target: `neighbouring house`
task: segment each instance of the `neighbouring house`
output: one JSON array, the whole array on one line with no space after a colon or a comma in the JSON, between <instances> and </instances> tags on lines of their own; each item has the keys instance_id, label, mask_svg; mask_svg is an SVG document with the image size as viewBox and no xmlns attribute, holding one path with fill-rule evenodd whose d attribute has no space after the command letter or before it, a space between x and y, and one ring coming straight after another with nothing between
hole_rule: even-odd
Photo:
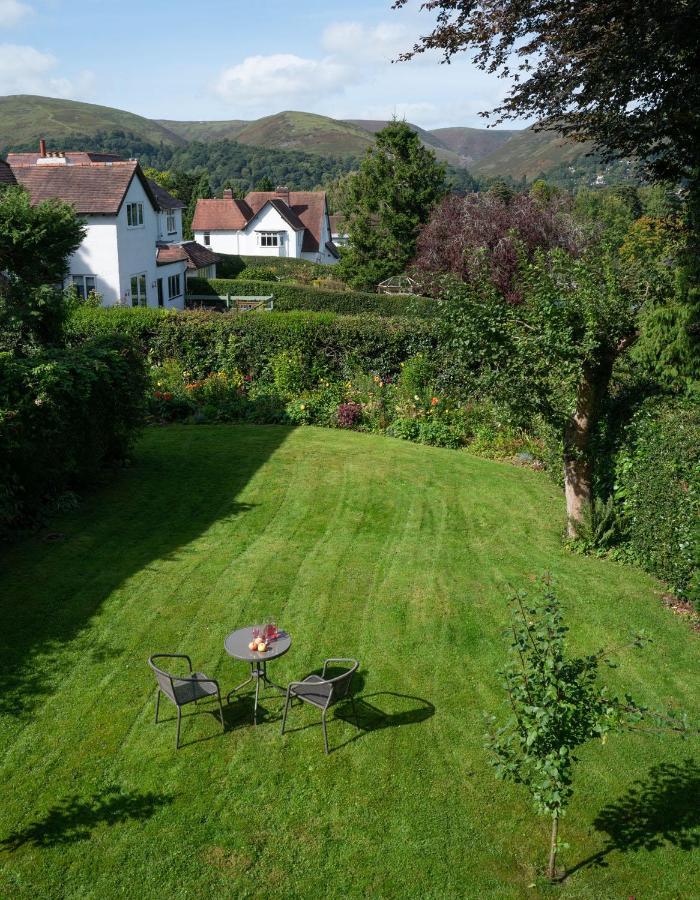
<instances>
[{"instance_id":1,"label":"neighbouring house","mask_svg":"<svg viewBox=\"0 0 700 900\"><path fill-rule=\"evenodd\" d=\"M347 232L347 227L343 220L343 216L339 214L329 216L331 232L331 238L336 247L340 247L347 246L349 242L349 236Z\"/></svg>"},{"instance_id":2,"label":"neighbouring house","mask_svg":"<svg viewBox=\"0 0 700 900\"><path fill-rule=\"evenodd\" d=\"M12 185L16 184L16 180L9 164L0 159L0 185Z\"/></svg>"},{"instance_id":3,"label":"neighbouring house","mask_svg":"<svg viewBox=\"0 0 700 900\"><path fill-rule=\"evenodd\" d=\"M293 192L283 187L271 192L251 192L242 200L235 199L231 190L225 190L222 199L200 199L197 204L192 226L195 241L219 253L263 257L269 256L307 259L317 263L334 264L340 256L332 239L326 194L322 192Z\"/></svg>"},{"instance_id":4,"label":"neighbouring house","mask_svg":"<svg viewBox=\"0 0 700 900\"><path fill-rule=\"evenodd\" d=\"M54 197L72 204L86 225L87 233L80 247L70 258L65 286L73 284L81 297L96 291L106 306L123 305L184 309L186 276L205 273L209 277L215 277L217 257L210 249L182 240L182 203L154 182L147 180L137 160L124 160L112 155L81 152L48 153L42 140L39 154L10 153L7 160L16 181L27 189L34 204Z\"/></svg>"}]
</instances>

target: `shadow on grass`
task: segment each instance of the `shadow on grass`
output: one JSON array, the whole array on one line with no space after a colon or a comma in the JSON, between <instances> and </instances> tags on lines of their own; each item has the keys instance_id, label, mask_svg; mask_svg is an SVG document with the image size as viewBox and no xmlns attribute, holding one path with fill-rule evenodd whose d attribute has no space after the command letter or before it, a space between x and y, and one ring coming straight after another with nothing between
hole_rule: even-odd
<instances>
[{"instance_id":1,"label":"shadow on grass","mask_svg":"<svg viewBox=\"0 0 700 900\"><path fill-rule=\"evenodd\" d=\"M700 763L690 757L681 764L665 763L651 767L647 778L634 782L625 795L602 809L593 822L595 830L607 835L606 845L597 853L581 861L567 871L566 877L582 869L595 866L604 867L608 865L607 858L613 851L626 852L642 850L652 851L669 845L688 852L700 847Z\"/></svg>"},{"instance_id":2,"label":"shadow on grass","mask_svg":"<svg viewBox=\"0 0 700 900\"><path fill-rule=\"evenodd\" d=\"M86 800L71 796L53 807L40 819L0 840L0 851L12 852L25 845L44 847L69 844L88 839L95 828L103 824L110 826L130 820L142 821L150 817L161 807L172 802L172 796L152 793L124 793L117 787L111 787L102 794Z\"/></svg>"},{"instance_id":3,"label":"shadow on grass","mask_svg":"<svg viewBox=\"0 0 700 900\"><path fill-rule=\"evenodd\" d=\"M419 724L434 716L435 706L424 698L387 691L358 696L353 693L354 703L349 699L340 702L329 711L333 713L328 720L329 729L336 718L355 727L355 734L343 742L334 745L330 752L334 752L360 739L369 733L385 729ZM291 733L316 727L321 728L321 720L298 726L290 725L290 719L293 714L291 708L285 733Z\"/></svg>"},{"instance_id":4,"label":"shadow on grass","mask_svg":"<svg viewBox=\"0 0 700 900\"><path fill-rule=\"evenodd\" d=\"M241 516L252 507L235 499L294 429L278 426L258 428L214 426L162 428L146 437L137 448L134 466L89 496L82 508L59 518L52 526L62 529L64 540L48 544L36 536L0 552L0 659L0 713L15 716L26 715L55 691L63 672L73 665L77 654L88 657L96 666L114 659L121 653L116 647L89 645L90 634L82 634L105 600L128 579L157 562L177 561L193 551L190 544L217 522ZM71 654L64 651L72 641Z\"/></svg>"},{"instance_id":5,"label":"shadow on grass","mask_svg":"<svg viewBox=\"0 0 700 900\"><path fill-rule=\"evenodd\" d=\"M434 705L426 700L415 696L385 691L355 697L355 708L357 712L357 725L362 732L369 732L391 728L419 724L432 717L436 711ZM336 713L337 717L354 723L352 704L346 704Z\"/></svg>"}]
</instances>

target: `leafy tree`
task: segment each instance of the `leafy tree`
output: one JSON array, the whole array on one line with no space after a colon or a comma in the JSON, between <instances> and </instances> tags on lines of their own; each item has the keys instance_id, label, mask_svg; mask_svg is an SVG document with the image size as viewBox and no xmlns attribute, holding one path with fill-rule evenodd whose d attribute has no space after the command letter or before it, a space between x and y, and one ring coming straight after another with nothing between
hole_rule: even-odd
<instances>
[{"instance_id":1,"label":"leafy tree","mask_svg":"<svg viewBox=\"0 0 700 900\"><path fill-rule=\"evenodd\" d=\"M628 283L620 255L603 254L574 258L563 250L537 251L530 263L522 261L518 279L521 294L519 303L508 303L491 280L477 277L464 284L445 284L439 320L445 362L443 374L447 388L465 395L488 395L507 407L520 425L530 424L536 416L542 418L563 445L565 494L569 537L576 538L592 501L595 445L593 440L607 407L614 364L629 351L637 337L640 313L637 294Z\"/></svg>"},{"instance_id":2,"label":"leafy tree","mask_svg":"<svg viewBox=\"0 0 700 900\"><path fill-rule=\"evenodd\" d=\"M503 204L507 204L512 200L515 195L515 191L502 179L496 179L489 185L488 192L495 198Z\"/></svg>"},{"instance_id":3,"label":"leafy tree","mask_svg":"<svg viewBox=\"0 0 700 900\"><path fill-rule=\"evenodd\" d=\"M72 206L58 200L48 200L33 206L28 192L21 187L9 187L0 193L0 269L25 285L56 284L62 282L66 272L66 261L82 242L86 233L83 223L78 219Z\"/></svg>"},{"instance_id":4,"label":"leafy tree","mask_svg":"<svg viewBox=\"0 0 700 900\"><path fill-rule=\"evenodd\" d=\"M27 349L31 346L57 342L60 335L65 308L62 292L55 286L61 284L66 274L68 258L80 245L86 233L83 223L77 218L73 207L58 200L49 200L33 206L28 193L21 187L9 187L0 191L0 323L0 349Z\"/></svg>"},{"instance_id":5,"label":"leafy tree","mask_svg":"<svg viewBox=\"0 0 700 900\"><path fill-rule=\"evenodd\" d=\"M152 167L148 167L143 170L146 178L157 183L161 187L175 196L176 184L176 179L173 172L168 170L162 171Z\"/></svg>"},{"instance_id":6,"label":"leafy tree","mask_svg":"<svg viewBox=\"0 0 700 900\"><path fill-rule=\"evenodd\" d=\"M547 875L551 881L556 877L559 820L564 814L573 794L573 772L578 748L595 739L605 744L609 733L636 726L647 713L658 725L682 732L688 727L684 717L660 716L635 703L629 695L619 698L598 682L600 665L613 666L610 649L581 657L570 657L567 653L567 630L551 576L545 575L537 581L534 597L522 591L511 597L512 635L509 664L500 672L511 710L510 718L499 728L495 716L488 717L489 729L486 739L486 746L498 778L527 786L538 814L551 817L552 823ZM648 640L641 631L616 652L628 647L641 648Z\"/></svg>"},{"instance_id":7,"label":"leafy tree","mask_svg":"<svg viewBox=\"0 0 700 900\"><path fill-rule=\"evenodd\" d=\"M442 50L447 61L458 52L468 51L479 68L511 79L511 87L502 104L493 111L500 120L534 116L537 128L555 130L578 140L589 140L604 159L640 158L653 178L678 182L685 179L688 186L687 220L688 236L682 259L686 277L674 302L655 319L660 342L673 345L673 368L692 383L700 377L700 84L698 61L700 53L699 0L676 0L650 4L641 0L603 0L573 5L567 0L505 0L501 4L480 0L425 0L422 7L437 14L436 27L401 58L408 59L427 50ZM395 0L394 8L404 7L408 0Z\"/></svg>"},{"instance_id":8,"label":"leafy tree","mask_svg":"<svg viewBox=\"0 0 700 900\"><path fill-rule=\"evenodd\" d=\"M538 128L552 129L580 140L591 140L602 154L612 158L623 156L645 159L653 172L676 181L682 177L696 177L700 165L700 81L697 70L699 42L697 0L676 0L650 4L641 0L611 0L572 5L568 0L509 0L496 4L483 0L425 0L423 7L438 14L435 28L401 58L406 59L428 50L443 50L446 60L463 50L470 53L478 67L511 78L511 87L502 104L493 111L501 118L536 118ZM403 7L408 0L396 0L394 7ZM612 22L615 27L601 27Z\"/></svg>"},{"instance_id":9,"label":"leafy tree","mask_svg":"<svg viewBox=\"0 0 700 900\"><path fill-rule=\"evenodd\" d=\"M340 213L344 218L349 236L349 245L340 262L341 276L356 288L371 288L385 278L402 273L413 256L420 227L429 217L433 206L446 194L445 168L436 162L434 154L423 146L415 132L404 122L394 121L376 135L376 145L368 150L356 174L349 176L339 193Z\"/></svg>"},{"instance_id":10,"label":"leafy tree","mask_svg":"<svg viewBox=\"0 0 700 900\"><path fill-rule=\"evenodd\" d=\"M198 199L211 199L213 195L209 177L207 173L202 173L193 188L183 218L183 235L187 238L193 238L192 225Z\"/></svg>"},{"instance_id":11,"label":"leafy tree","mask_svg":"<svg viewBox=\"0 0 700 900\"><path fill-rule=\"evenodd\" d=\"M269 176L265 176L256 183L254 189L255 191L266 192L274 191L275 186L270 177Z\"/></svg>"}]
</instances>

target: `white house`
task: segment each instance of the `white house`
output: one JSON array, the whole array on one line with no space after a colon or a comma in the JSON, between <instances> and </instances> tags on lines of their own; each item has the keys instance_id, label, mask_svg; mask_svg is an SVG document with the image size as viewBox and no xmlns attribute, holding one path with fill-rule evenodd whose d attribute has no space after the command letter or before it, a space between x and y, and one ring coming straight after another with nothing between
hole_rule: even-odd
<instances>
[{"instance_id":1,"label":"white house","mask_svg":"<svg viewBox=\"0 0 700 900\"><path fill-rule=\"evenodd\" d=\"M145 177L137 161L90 153L46 153L43 141L39 154L8 154L8 160L16 181L28 190L34 204L54 197L72 204L86 224L87 234L81 245L70 259L66 284L73 284L83 297L93 290L102 296L104 305L156 306L183 309L185 300L185 282L187 273L215 272L216 256L210 250L182 241L182 203Z\"/></svg>"},{"instance_id":2,"label":"white house","mask_svg":"<svg viewBox=\"0 0 700 900\"><path fill-rule=\"evenodd\" d=\"M332 264L338 261L338 252L332 240L326 196L325 192L291 192L284 187L272 192L250 192L243 201L234 199L231 190L224 191L223 199L200 199L197 204L192 227L196 241L218 253L238 255L301 258L321 263Z\"/></svg>"},{"instance_id":3,"label":"white house","mask_svg":"<svg viewBox=\"0 0 700 900\"><path fill-rule=\"evenodd\" d=\"M349 236L347 231L347 227L343 219L343 216L339 214L329 216L331 233L331 238L336 247L343 247L348 245L349 241Z\"/></svg>"}]
</instances>

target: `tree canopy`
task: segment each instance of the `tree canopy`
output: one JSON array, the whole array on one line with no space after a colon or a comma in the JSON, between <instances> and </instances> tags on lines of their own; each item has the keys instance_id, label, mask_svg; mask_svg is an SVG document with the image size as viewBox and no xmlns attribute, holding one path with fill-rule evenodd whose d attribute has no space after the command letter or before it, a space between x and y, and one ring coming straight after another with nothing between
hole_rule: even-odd
<instances>
[{"instance_id":1,"label":"tree canopy","mask_svg":"<svg viewBox=\"0 0 700 900\"><path fill-rule=\"evenodd\" d=\"M83 223L78 219L72 206L55 199L33 205L25 188L12 186L0 189L0 350L19 350L23 352L37 346L54 343L59 339L65 311L65 303L60 286L65 278L68 257L79 247L85 235Z\"/></svg>"},{"instance_id":2,"label":"tree canopy","mask_svg":"<svg viewBox=\"0 0 700 900\"><path fill-rule=\"evenodd\" d=\"M606 157L635 156L646 160L654 174L675 179L694 175L700 164L700 0L631 0L607 0L573 5L567 0L506 0L498 4L487 0L426 0L421 7L438 15L434 28L401 57L407 59L431 49L442 50L446 61L461 51L470 52L477 67L513 81L504 101L493 111L500 119L535 117L538 128L554 129L579 140L591 140ZM395 9L405 6L409 0L395 0Z\"/></svg>"},{"instance_id":3,"label":"tree canopy","mask_svg":"<svg viewBox=\"0 0 700 900\"><path fill-rule=\"evenodd\" d=\"M422 145L417 135L405 122L394 121L376 135L376 145L368 150L357 173L346 177L339 198L339 208L349 235L349 247L343 254L339 269L350 283L359 288L371 288L388 277L402 273L413 256L420 226L427 221L434 205L446 194L445 167L437 162L433 153Z\"/></svg>"}]
</instances>

